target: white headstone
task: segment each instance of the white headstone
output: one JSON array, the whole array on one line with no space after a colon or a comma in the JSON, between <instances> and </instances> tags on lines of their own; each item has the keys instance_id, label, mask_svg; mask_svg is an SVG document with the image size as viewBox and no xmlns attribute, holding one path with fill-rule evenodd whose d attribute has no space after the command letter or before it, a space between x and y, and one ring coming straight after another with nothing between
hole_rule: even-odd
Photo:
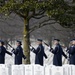
<instances>
[{"instance_id":1,"label":"white headstone","mask_svg":"<svg viewBox=\"0 0 75 75\"><path fill-rule=\"evenodd\" d=\"M52 67L51 72L52 72L51 75L63 75L63 67L56 67L58 66L54 67L56 66Z\"/></svg>"},{"instance_id":2,"label":"white headstone","mask_svg":"<svg viewBox=\"0 0 75 75\"><path fill-rule=\"evenodd\" d=\"M22 65L12 65L12 75L24 75L24 66Z\"/></svg>"},{"instance_id":3,"label":"white headstone","mask_svg":"<svg viewBox=\"0 0 75 75\"><path fill-rule=\"evenodd\" d=\"M75 75L75 65L70 65L71 67L71 74L69 75Z\"/></svg>"},{"instance_id":4,"label":"white headstone","mask_svg":"<svg viewBox=\"0 0 75 75\"><path fill-rule=\"evenodd\" d=\"M33 65L25 65L25 75L33 75Z\"/></svg>"},{"instance_id":5,"label":"white headstone","mask_svg":"<svg viewBox=\"0 0 75 75\"><path fill-rule=\"evenodd\" d=\"M5 64L8 69L8 71L9 75L11 75L11 64Z\"/></svg>"},{"instance_id":6,"label":"white headstone","mask_svg":"<svg viewBox=\"0 0 75 75\"><path fill-rule=\"evenodd\" d=\"M54 65L47 65L45 68L45 75L47 74L48 75L52 75L52 71L51 73L52 69L51 71L52 67L54 67Z\"/></svg>"},{"instance_id":7,"label":"white headstone","mask_svg":"<svg viewBox=\"0 0 75 75\"><path fill-rule=\"evenodd\" d=\"M8 67L5 65L1 65L0 63L0 75L9 75Z\"/></svg>"},{"instance_id":8,"label":"white headstone","mask_svg":"<svg viewBox=\"0 0 75 75\"><path fill-rule=\"evenodd\" d=\"M45 75L45 70L43 66L38 65L34 65L34 75Z\"/></svg>"},{"instance_id":9,"label":"white headstone","mask_svg":"<svg viewBox=\"0 0 75 75\"><path fill-rule=\"evenodd\" d=\"M63 74L66 75L71 75L71 66L67 64L62 66L63 68Z\"/></svg>"}]
</instances>

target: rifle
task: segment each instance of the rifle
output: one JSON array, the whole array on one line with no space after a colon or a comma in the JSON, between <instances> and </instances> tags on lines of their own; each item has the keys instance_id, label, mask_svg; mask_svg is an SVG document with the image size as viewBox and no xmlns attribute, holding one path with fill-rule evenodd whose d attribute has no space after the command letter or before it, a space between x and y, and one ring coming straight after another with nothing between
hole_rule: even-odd
<instances>
[{"instance_id":1,"label":"rifle","mask_svg":"<svg viewBox=\"0 0 75 75\"><path fill-rule=\"evenodd\" d=\"M30 43L29 47L30 46L34 49L35 49Z\"/></svg>"},{"instance_id":2,"label":"rifle","mask_svg":"<svg viewBox=\"0 0 75 75\"><path fill-rule=\"evenodd\" d=\"M45 45L49 47L51 45L46 44L48 43L43 42Z\"/></svg>"},{"instance_id":3,"label":"rifle","mask_svg":"<svg viewBox=\"0 0 75 75\"><path fill-rule=\"evenodd\" d=\"M14 47L11 46L13 45L11 45L7 42L8 47L9 46L15 50Z\"/></svg>"}]
</instances>

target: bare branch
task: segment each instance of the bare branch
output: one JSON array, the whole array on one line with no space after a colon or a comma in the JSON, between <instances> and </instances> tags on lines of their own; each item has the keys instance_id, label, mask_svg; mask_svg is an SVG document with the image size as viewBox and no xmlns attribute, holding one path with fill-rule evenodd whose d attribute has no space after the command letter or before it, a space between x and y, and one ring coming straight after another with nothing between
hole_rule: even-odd
<instances>
[{"instance_id":1,"label":"bare branch","mask_svg":"<svg viewBox=\"0 0 75 75\"><path fill-rule=\"evenodd\" d=\"M47 16L45 15L40 15L42 16L36 16L38 17L35 16L31 18L39 19Z\"/></svg>"},{"instance_id":2,"label":"bare branch","mask_svg":"<svg viewBox=\"0 0 75 75\"><path fill-rule=\"evenodd\" d=\"M25 18L25 17L22 13L15 11L14 12L21 17Z\"/></svg>"},{"instance_id":3,"label":"bare branch","mask_svg":"<svg viewBox=\"0 0 75 75\"><path fill-rule=\"evenodd\" d=\"M34 8L32 15L29 16L29 19L33 18L38 19L42 18L43 16L41 15L44 15L45 11L46 10L41 10L38 12L37 13L35 9Z\"/></svg>"},{"instance_id":4,"label":"bare branch","mask_svg":"<svg viewBox=\"0 0 75 75\"><path fill-rule=\"evenodd\" d=\"M47 21L50 21L48 20L45 21L38 24L40 25L37 25L30 29L29 33L30 33L36 30L37 29L38 29L44 26L54 24L59 22L54 21L54 22L47 23Z\"/></svg>"}]
</instances>

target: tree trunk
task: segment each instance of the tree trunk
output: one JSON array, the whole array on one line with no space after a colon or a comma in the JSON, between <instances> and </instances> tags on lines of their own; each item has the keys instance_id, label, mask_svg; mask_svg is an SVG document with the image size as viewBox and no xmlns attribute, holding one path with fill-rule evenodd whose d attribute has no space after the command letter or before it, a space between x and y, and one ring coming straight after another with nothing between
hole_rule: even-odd
<instances>
[{"instance_id":1,"label":"tree trunk","mask_svg":"<svg viewBox=\"0 0 75 75\"><path fill-rule=\"evenodd\" d=\"M25 17L24 22L24 26L23 39L23 45L24 53L26 57L26 61L25 59L24 64L30 64L30 50L29 46L30 42L29 29L29 22Z\"/></svg>"}]
</instances>

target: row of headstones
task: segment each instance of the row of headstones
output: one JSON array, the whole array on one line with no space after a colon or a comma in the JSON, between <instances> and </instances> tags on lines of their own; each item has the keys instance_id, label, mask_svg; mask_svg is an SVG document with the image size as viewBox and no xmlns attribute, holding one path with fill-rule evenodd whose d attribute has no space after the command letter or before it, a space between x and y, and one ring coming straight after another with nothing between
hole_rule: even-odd
<instances>
[{"instance_id":1,"label":"row of headstones","mask_svg":"<svg viewBox=\"0 0 75 75\"><path fill-rule=\"evenodd\" d=\"M61 67L59 67L51 65L42 66L38 65L0 65L0 75L75 75L75 66L73 65L65 65Z\"/></svg>"}]
</instances>

